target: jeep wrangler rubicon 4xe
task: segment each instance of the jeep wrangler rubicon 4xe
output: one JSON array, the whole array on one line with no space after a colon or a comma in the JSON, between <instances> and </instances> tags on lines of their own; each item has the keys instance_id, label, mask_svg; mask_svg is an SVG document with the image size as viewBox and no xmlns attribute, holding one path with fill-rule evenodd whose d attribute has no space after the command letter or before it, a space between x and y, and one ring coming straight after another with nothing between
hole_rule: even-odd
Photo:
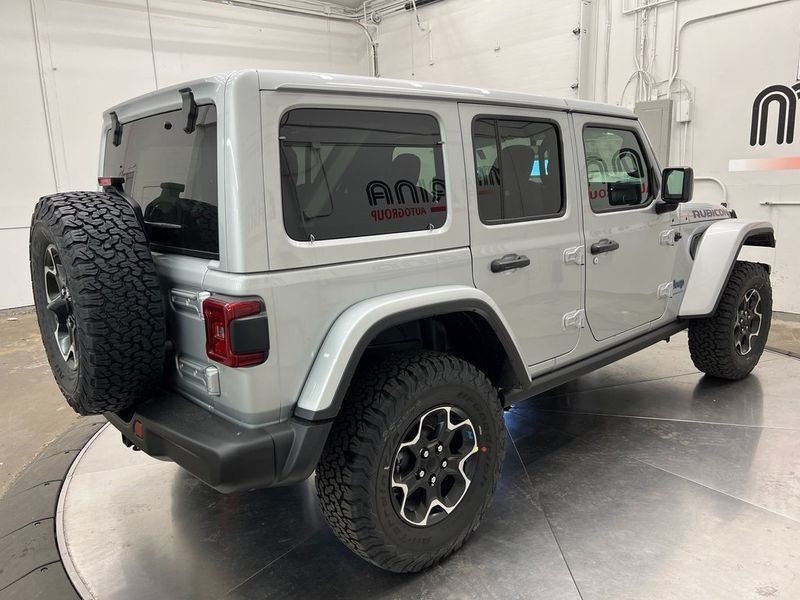
<instances>
[{"instance_id":1,"label":"jeep wrangler rubicon 4xe","mask_svg":"<svg viewBox=\"0 0 800 600\"><path fill-rule=\"evenodd\" d=\"M354 552L384 569L403 573L427 568L459 548L478 525L500 476L505 437L503 408L688 329L690 353L698 369L717 378L747 377L762 355L770 326L772 302L768 265L737 260L742 245L775 246L772 225L739 219L725 207L692 202L692 169L661 169L639 121L626 109L586 102L462 87L335 75L248 70L155 91L104 112L98 191L58 193L38 200L30 229L30 265L38 320L50 365L67 402L80 414L104 413L128 445L175 462L221 493L290 484L315 475L321 509L338 538Z\"/></svg>"}]
</instances>

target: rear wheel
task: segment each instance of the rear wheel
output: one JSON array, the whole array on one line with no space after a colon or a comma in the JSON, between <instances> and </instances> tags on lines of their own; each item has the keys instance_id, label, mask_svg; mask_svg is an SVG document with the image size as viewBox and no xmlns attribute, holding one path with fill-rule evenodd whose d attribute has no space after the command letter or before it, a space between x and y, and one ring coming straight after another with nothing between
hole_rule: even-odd
<instances>
[{"instance_id":1,"label":"rear wheel","mask_svg":"<svg viewBox=\"0 0 800 600\"><path fill-rule=\"evenodd\" d=\"M57 383L71 407L80 414L95 414L128 408L147 395L160 380L163 368L165 339L165 318L159 282L145 237L133 210L123 198L97 192L72 192L44 197L35 206L30 233L30 262L34 300L44 347Z\"/></svg>"},{"instance_id":2,"label":"rear wheel","mask_svg":"<svg viewBox=\"0 0 800 600\"><path fill-rule=\"evenodd\" d=\"M382 568L397 572L414 572L430 567L460 547L477 527L499 479L505 443L503 413L496 391L483 373L470 364L446 354L423 352L407 355L394 355L360 369L332 430L316 472L317 491L323 513L339 539L355 553Z\"/></svg>"},{"instance_id":3,"label":"rear wheel","mask_svg":"<svg viewBox=\"0 0 800 600\"><path fill-rule=\"evenodd\" d=\"M739 261L735 266L720 300L717 310L713 316L703 319L691 320L689 328L689 346L692 359L696 367L704 373L723 379L738 380L748 375L759 361L766 344L771 322L772 308L772 292L768 274L765 268L755 263Z\"/></svg>"}]
</instances>

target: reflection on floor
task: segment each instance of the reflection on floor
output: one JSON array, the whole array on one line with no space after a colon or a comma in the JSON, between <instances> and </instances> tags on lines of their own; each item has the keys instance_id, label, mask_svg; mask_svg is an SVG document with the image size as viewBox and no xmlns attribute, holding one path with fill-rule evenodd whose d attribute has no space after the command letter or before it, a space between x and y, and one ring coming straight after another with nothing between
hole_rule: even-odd
<instances>
[{"instance_id":1,"label":"reflection on floor","mask_svg":"<svg viewBox=\"0 0 800 600\"><path fill-rule=\"evenodd\" d=\"M481 527L461 551L433 570L414 576L389 575L368 565L340 545L325 525L316 504L312 481L293 487L223 497L174 466L125 449L114 430L106 429L83 456L68 487L63 514L69 557L90 593L104 600L127 598L445 598L800 598L800 434L799 361L768 352L750 379L725 385L697 374L689 359L683 335L515 407L505 415L510 439L501 485Z\"/></svg>"}]
</instances>

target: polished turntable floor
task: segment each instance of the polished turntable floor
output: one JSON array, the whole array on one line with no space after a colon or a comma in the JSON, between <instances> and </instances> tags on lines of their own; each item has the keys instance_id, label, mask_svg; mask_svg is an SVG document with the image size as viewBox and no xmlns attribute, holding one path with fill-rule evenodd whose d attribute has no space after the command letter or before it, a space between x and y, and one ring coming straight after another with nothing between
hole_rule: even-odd
<instances>
[{"instance_id":1,"label":"polished turntable floor","mask_svg":"<svg viewBox=\"0 0 800 600\"><path fill-rule=\"evenodd\" d=\"M214 492L171 463L160 462L125 448L112 427L100 431L77 461L63 491L56 522L62 558L74 584L84 596L101 599L312 598L539 598L630 599L651 598L800 598L800 360L767 352L752 376L738 383L722 384L699 375L689 360L684 333L673 339L513 408L506 415L509 439L502 481L483 523L463 549L439 566L417 576L384 573L353 556L328 530L317 507L312 480L296 486L225 496Z\"/></svg>"}]
</instances>

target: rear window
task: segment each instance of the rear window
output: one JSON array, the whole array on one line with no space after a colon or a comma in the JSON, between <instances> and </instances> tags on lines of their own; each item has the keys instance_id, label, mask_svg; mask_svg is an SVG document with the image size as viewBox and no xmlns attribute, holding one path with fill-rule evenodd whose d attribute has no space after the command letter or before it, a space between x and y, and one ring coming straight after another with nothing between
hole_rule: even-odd
<instances>
[{"instance_id":1,"label":"rear window","mask_svg":"<svg viewBox=\"0 0 800 600\"><path fill-rule=\"evenodd\" d=\"M280 125L280 164L284 225L287 233L293 240L304 241L345 238L440 228L446 222L447 212L441 136L438 121L431 115L409 113L340 109L308 109L289 110L282 118Z\"/></svg>"},{"instance_id":2,"label":"rear window","mask_svg":"<svg viewBox=\"0 0 800 600\"><path fill-rule=\"evenodd\" d=\"M124 191L141 206L149 239L154 250L217 258L219 253L217 167L217 117L215 105L198 106L198 116L195 130L189 134L184 131L185 115L179 110L163 113L123 124L120 146L113 146L113 130L107 134L103 172L104 176L125 177Z\"/></svg>"}]
</instances>

